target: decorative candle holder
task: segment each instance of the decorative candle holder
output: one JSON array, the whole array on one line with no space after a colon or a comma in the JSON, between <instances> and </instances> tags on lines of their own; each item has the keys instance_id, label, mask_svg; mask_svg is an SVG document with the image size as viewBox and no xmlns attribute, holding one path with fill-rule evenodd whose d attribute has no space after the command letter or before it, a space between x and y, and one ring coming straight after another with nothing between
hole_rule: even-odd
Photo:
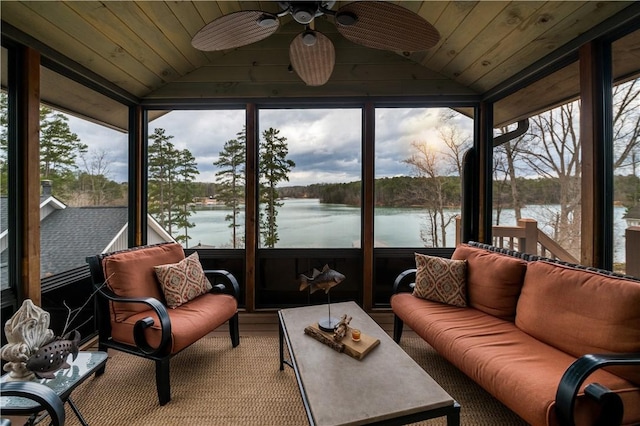
<instances>
[{"instance_id":1,"label":"decorative candle holder","mask_svg":"<svg viewBox=\"0 0 640 426\"><path fill-rule=\"evenodd\" d=\"M351 330L352 340L356 342L360 341L361 337L361 333L359 329L353 329Z\"/></svg>"}]
</instances>

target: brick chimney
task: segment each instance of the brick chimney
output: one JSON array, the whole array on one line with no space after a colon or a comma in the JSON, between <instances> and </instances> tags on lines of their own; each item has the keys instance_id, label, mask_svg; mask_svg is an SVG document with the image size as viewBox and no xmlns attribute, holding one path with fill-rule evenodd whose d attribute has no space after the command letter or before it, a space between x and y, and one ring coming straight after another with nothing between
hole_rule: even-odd
<instances>
[{"instance_id":1,"label":"brick chimney","mask_svg":"<svg viewBox=\"0 0 640 426\"><path fill-rule=\"evenodd\" d=\"M42 192L42 196L47 197L53 196L52 195L52 181L50 180L42 180L41 182Z\"/></svg>"}]
</instances>

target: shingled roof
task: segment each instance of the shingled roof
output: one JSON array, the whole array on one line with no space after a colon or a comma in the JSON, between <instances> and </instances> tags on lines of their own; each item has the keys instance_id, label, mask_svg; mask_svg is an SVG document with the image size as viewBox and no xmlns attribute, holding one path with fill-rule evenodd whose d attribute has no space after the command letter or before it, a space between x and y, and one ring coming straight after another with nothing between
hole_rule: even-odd
<instances>
[{"instance_id":1,"label":"shingled roof","mask_svg":"<svg viewBox=\"0 0 640 426\"><path fill-rule=\"evenodd\" d=\"M114 238L124 231L128 220L127 206L121 207L70 207L52 212L41 223L41 276L45 277L85 265L85 257L91 254L101 253L107 248Z\"/></svg>"}]
</instances>

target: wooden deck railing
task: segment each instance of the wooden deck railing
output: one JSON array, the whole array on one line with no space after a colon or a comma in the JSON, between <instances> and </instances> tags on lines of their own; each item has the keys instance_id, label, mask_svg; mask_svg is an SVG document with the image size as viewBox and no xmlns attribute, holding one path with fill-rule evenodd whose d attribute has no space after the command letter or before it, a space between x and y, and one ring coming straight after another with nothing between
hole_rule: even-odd
<instances>
[{"instance_id":1,"label":"wooden deck railing","mask_svg":"<svg viewBox=\"0 0 640 426\"><path fill-rule=\"evenodd\" d=\"M499 247L561 260L574 263L581 263L577 259L550 237L538 228L536 219L520 219L515 226L496 225L492 227L493 245ZM456 245L461 243L460 222L460 216L456 220Z\"/></svg>"},{"instance_id":2,"label":"wooden deck railing","mask_svg":"<svg viewBox=\"0 0 640 426\"><path fill-rule=\"evenodd\" d=\"M537 227L537 221L533 219L519 219L516 226L507 226L501 225L492 227L493 245L499 247L506 248L523 252L574 263L582 263L549 236ZM625 231L625 263L614 266L614 271L640 277L640 253L640 226L628 226ZM456 217L456 245L461 244L461 218Z\"/></svg>"},{"instance_id":3,"label":"wooden deck railing","mask_svg":"<svg viewBox=\"0 0 640 426\"><path fill-rule=\"evenodd\" d=\"M625 234L626 271L626 273L640 278L640 226L631 226L626 229Z\"/></svg>"}]
</instances>

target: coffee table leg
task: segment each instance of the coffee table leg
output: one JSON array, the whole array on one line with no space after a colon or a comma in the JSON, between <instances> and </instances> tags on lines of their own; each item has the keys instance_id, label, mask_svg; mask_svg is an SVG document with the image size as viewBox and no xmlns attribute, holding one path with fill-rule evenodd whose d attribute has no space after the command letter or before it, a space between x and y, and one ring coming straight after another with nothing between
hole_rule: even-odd
<instances>
[{"instance_id":1,"label":"coffee table leg","mask_svg":"<svg viewBox=\"0 0 640 426\"><path fill-rule=\"evenodd\" d=\"M75 404L72 400L70 396L67 400L67 402L78 419L83 426L88 426L87 422L86 421Z\"/></svg>"},{"instance_id":2,"label":"coffee table leg","mask_svg":"<svg viewBox=\"0 0 640 426\"><path fill-rule=\"evenodd\" d=\"M279 345L280 367L280 371L284 371L284 332L282 327L282 323L283 322L279 321Z\"/></svg>"},{"instance_id":3,"label":"coffee table leg","mask_svg":"<svg viewBox=\"0 0 640 426\"><path fill-rule=\"evenodd\" d=\"M453 411L450 412L447 416L447 426L459 426L460 424L460 405L458 402L454 402L454 406Z\"/></svg>"}]
</instances>

